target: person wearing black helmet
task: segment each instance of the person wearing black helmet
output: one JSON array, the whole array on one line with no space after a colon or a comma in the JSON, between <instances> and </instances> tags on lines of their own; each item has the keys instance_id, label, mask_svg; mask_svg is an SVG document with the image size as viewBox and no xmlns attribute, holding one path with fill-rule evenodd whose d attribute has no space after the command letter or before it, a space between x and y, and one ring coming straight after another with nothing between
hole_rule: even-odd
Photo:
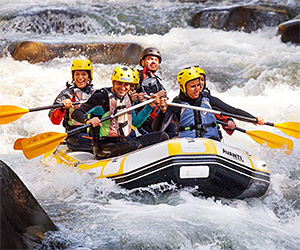
<instances>
[{"instance_id":1,"label":"person wearing black helmet","mask_svg":"<svg viewBox=\"0 0 300 250\"><path fill-rule=\"evenodd\" d=\"M157 71L162 60L161 54L159 50L155 48L151 47L145 49L141 52L140 59L140 66L144 67L143 68L142 70L139 70L140 74L140 82L138 86L137 87L137 92L145 92L149 95L160 92L161 95L166 96L166 92L165 89L161 83L162 79L154 73Z\"/></svg>"},{"instance_id":2,"label":"person wearing black helmet","mask_svg":"<svg viewBox=\"0 0 300 250\"><path fill-rule=\"evenodd\" d=\"M140 65L144 68L141 70L139 70L139 75L140 81L136 89L137 93L141 93L141 92L145 93L150 96L152 94L157 93L161 97L166 97L167 93L164 87L161 82L163 80L156 74L155 74L158 69L162 59L160 51L156 48L152 47L148 47L141 52L140 57ZM151 128L153 120L155 119L160 109L156 108L138 130L142 134L152 132L152 128ZM164 131L168 133L170 138L174 137L176 133L176 128L175 124L171 123L166 130Z\"/></svg>"}]
</instances>

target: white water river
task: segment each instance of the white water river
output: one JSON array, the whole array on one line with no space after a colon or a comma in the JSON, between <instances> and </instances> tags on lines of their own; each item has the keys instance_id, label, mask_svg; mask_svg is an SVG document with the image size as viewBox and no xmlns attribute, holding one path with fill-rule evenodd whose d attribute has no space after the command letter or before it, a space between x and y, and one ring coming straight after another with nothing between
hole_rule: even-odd
<instances>
[{"instance_id":1,"label":"white water river","mask_svg":"<svg viewBox=\"0 0 300 250\"><path fill-rule=\"evenodd\" d=\"M300 140L290 137L273 127L262 126L236 121L239 126L248 130L263 130L293 139L294 149L290 155L258 144L247 135L237 131L231 136L226 135L223 142L248 151L267 162L271 175L271 186L264 197L245 200L235 200L195 197L187 190L179 190L165 194L161 191L173 188L165 185L146 188L147 194L143 196L137 191L129 191L119 187L109 180L94 180L85 173L80 173L68 167L55 165L46 169L41 163L41 156L28 161L20 151L13 151L13 143L18 138L31 136L48 131L64 132L62 127L51 124L46 110L27 114L14 122L1 126L1 139L0 158L8 164L19 176L59 228L58 232L48 234L45 241L45 249L219 249L299 249L300 209ZM250 34L206 29L196 29L189 27L171 28L165 34L106 34L99 36L92 34L74 34L69 36L70 41L99 41L103 40L136 42L144 46L153 46L160 49L163 57L160 73L171 98L179 91L176 82L176 74L187 65L199 65L206 70L208 79L207 83L213 94L232 106L239 107L255 115L260 115L272 122L300 121L300 51L298 46L281 43L280 37L276 37L276 28L266 28ZM26 61L15 61L9 56L0 58L0 105L8 104L28 108L50 105L70 77L70 65L73 58L55 59L46 63L31 64ZM110 75L115 65L94 64L94 87L99 88L110 85ZM36 1L20 1L7 5L6 10L15 11L19 8L31 6L42 8L58 6L60 2L53 0L39 5ZM33 39L52 41L68 41L68 36L51 34L41 36L33 33ZM97 8L97 1L91 1L87 5L74 0L70 6L74 9ZM173 7L171 2L155 1L155 3L143 4L148 8L159 5L166 9ZM29 34L7 33L6 38L20 40L23 36L28 40ZM119 1L107 1L108 6L112 6ZM135 4L134 0L125 2ZM2 14L6 11L3 6Z\"/></svg>"}]
</instances>

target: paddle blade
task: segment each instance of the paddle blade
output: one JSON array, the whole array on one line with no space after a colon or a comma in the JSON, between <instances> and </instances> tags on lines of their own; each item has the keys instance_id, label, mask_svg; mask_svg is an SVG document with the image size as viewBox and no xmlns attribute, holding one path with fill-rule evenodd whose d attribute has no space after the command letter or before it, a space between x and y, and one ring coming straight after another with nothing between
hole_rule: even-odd
<instances>
[{"instance_id":1,"label":"paddle blade","mask_svg":"<svg viewBox=\"0 0 300 250\"><path fill-rule=\"evenodd\" d=\"M18 119L25 114L29 112L29 109L24 109L16 106L10 105L1 105L0 108L0 124L6 124L14 121Z\"/></svg>"},{"instance_id":2,"label":"paddle blade","mask_svg":"<svg viewBox=\"0 0 300 250\"><path fill-rule=\"evenodd\" d=\"M300 139L300 123L298 122L284 122L286 123L274 124L275 127L279 129L284 133L292 137L294 137Z\"/></svg>"},{"instance_id":3,"label":"paddle blade","mask_svg":"<svg viewBox=\"0 0 300 250\"><path fill-rule=\"evenodd\" d=\"M293 141L287 138L268 132L264 131L245 131L245 133L249 135L253 140L262 145L267 144L267 146L271 148L275 148L284 149L286 154L290 154L292 152L293 146Z\"/></svg>"},{"instance_id":4,"label":"paddle blade","mask_svg":"<svg viewBox=\"0 0 300 250\"><path fill-rule=\"evenodd\" d=\"M21 147L22 150L27 159L31 159L38 156L43 154L56 148L67 135L66 133L48 132L46 132L32 137L31 138L27 138L20 141ZM17 144L16 147L18 146Z\"/></svg>"},{"instance_id":5,"label":"paddle blade","mask_svg":"<svg viewBox=\"0 0 300 250\"><path fill-rule=\"evenodd\" d=\"M27 138L20 138L16 140L14 144L14 148L13 146L14 150L22 150L22 147L21 142L25 139Z\"/></svg>"}]
</instances>

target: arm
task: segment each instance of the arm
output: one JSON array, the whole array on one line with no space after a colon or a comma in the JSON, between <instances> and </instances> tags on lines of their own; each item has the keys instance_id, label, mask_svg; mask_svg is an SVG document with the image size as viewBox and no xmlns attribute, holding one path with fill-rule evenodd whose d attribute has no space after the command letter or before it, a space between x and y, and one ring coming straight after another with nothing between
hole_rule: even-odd
<instances>
[{"instance_id":1,"label":"arm","mask_svg":"<svg viewBox=\"0 0 300 250\"><path fill-rule=\"evenodd\" d=\"M86 103L82 104L79 109L77 109L71 114L72 118L79 122L83 123L87 120L86 115L88 113L93 113L93 109L98 106L99 106L104 110L106 110L108 106L108 99L107 94L103 91L99 90L99 91L94 92L94 94L88 99Z\"/></svg>"},{"instance_id":2,"label":"arm","mask_svg":"<svg viewBox=\"0 0 300 250\"><path fill-rule=\"evenodd\" d=\"M260 117L256 117L249 113L241 109L238 109L231 106L225 103L216 97L209 95L211 105L213 109L217 109L225 112L234 114L250 118L255 119L257 124L261 125L265 124L265 122L264 118Z\"/></svg>"},{"instance_id":3,"label":"arm","mask_svg":"<svg viewBox=\"0 0 300 250\"><path fill-rule=\"evenodd\" d=\"M155 106L161 103L160 102L161 100L159 95L158 94L154 94L149 98L152 99L153 97L154 101L152 103L148 104L136 115L136 113L134 112L132 112L132 125L136 127L140 127L146 120L154 109L158 106Z\"/></svg>"},{"instance_id":4,"label":"arm","mask_svg":"<svg viewBox=\"0 0 300 250\"><path fill-rule=\"evenodd\" d=\"M250 118L254 118L256 117L247 112L241 109L236 108L229 105L220 100L219 98L209 95L210 102L213 109L220 110L225 112L234 114L242 116L245 116Z\"/></svg>"},{"instance_id":5,"label":"arm","mask_svg":"<svg viewBox=\"0 0 300 250\"><path fill-rule=\"evenodd\" d=\"M52 123L56 125L59 125L63 119L65 114L66 114L68 108L72 106L72 102L70 99L72 98L72 94L70 90L71 89L63 89L56 98L53 104L59 104L61 103L65 106L63 107L59 107L54 109L50 109L48 115ZM70 103L71 105L71 106L69 105Z\"/></svg>"},{"instance_id":6,"label":"arm","mask_svg":"<svg viewBox=\"0 0 300 250\"><path fill-rule=\"evenodd\" d=\"M155 120L153 121L152 126L152 130L155 131L164 131L164 130L170 123L174 117L179 121L180 117L180 113L181 109L176 107L167 106L165 109L165 107L161 107L159 112Z\"/></svg>"},{"instance_id":7,"label":"arm","mask_svg":"<svg viewBox=\"0 0 300 250\"><path fill-rule=\"evenodd\" d=\"M132 112L132 125L138 128L139 127L144 123L154 108L153 109L150 105L146 105L137 115L133 109Z\"/></svg>"}]
</instances>

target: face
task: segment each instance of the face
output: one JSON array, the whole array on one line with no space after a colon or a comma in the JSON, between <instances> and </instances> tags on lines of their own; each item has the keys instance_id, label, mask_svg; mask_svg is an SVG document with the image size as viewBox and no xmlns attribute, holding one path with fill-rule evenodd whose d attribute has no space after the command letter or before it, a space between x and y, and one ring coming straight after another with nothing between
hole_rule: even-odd
<instances>
[{"instance_id":1,"label":"face","mask_svg":"<svg viewBox=\"0 0 300 250\"><path fill-rule=\"evenodd\" d=\"M157 71L157 70L159 66L159 59L158 57L149 55L150 56L146 56L141 62L142 66L148 69L149 70L154 72Z\"/></svg>"},{"instance_id":2,"label":"face","mask_svg":"<svg viewBox=\"0 0 300 250\"><path fill-rule=\"evenodd\" d=\"M193 99L197 99L199 96L202 90L204 85L201 85L199 78L192 80L187 83L186 86L186 95L191 98Z\"/></svg>"},{"instance_id":3,"label":"face","mask_svg":"<svg viewBox=\"0 0 300 250\"><path fill-rule=\"evenodd\" d=\"M133 91L136 89L136 84L132 83L130 83L130 90Z\"/></svg>"},{"instance_id":4,"label":"face","mask_svg":"<svg viewBox=\"0 0 300 250\"><path fill-rule=\"evenodd\" d=\"M205 85L205 76L202 74L200 74L200 83L202 88L201 91L202 91Z\"/></svg>"},{"instance_id":5,"label":"face","mask_svg":"<svg viewBox=\"0 0 300 250\"><path fill-rule=\"evenodd\" d=\"M74 81L77 87L81 89L86 87L90 79L89 80L89 75L87 71L81 70L76 70L74 73Z\"/></svg>"},{"instance_id":6,"label":"face","mask_svg":"<svg viewBox=\"0 0 300 250\"><path fill-rule=\"evenodd\" d=\"M122 98L130 89L130 83L115 81L113 81L113 86L112 90L114 93L118 98Z\"/></svg>"}]
</instances>

